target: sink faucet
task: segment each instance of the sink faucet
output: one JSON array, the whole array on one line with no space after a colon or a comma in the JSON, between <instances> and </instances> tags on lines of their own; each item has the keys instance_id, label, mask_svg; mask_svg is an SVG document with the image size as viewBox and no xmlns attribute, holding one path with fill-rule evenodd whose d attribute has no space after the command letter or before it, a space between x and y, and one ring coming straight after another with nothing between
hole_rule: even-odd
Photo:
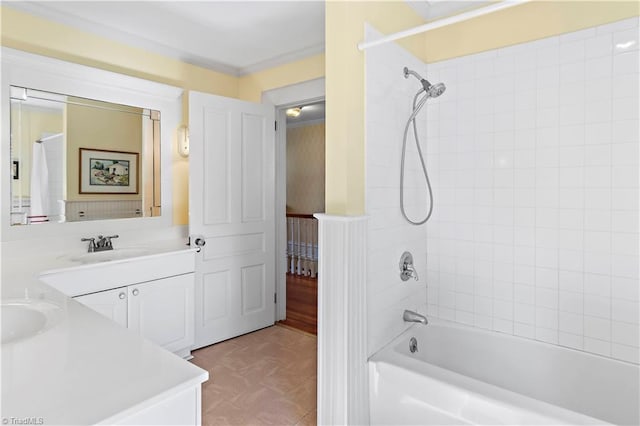
<instances>
[{"instance_id":1,"label":"sink faucet","mask_svg":"<svg viewBox=\"0 0 640 426\"><path fill-rule=\"evenodd\" d=\"M111 239L120 237L118 235L106 236L99 235L95 238L82 238L81 241L85 242L89 241L88 250L89 253L102 251L113 250L113 245Z\"/></svg>"},{"instance_id":2,"label":"sink faucet","mask_svg":"<svg viewBox=\"0 0 640 426\"><path fill-rule=\"evenodd\" d=\"M405 310L403 314L403 320L406 322L413 322L420 323L425 325L429 323L426 317L420 314L413 311L407 310Z\"/></svg>"}]
</instances>

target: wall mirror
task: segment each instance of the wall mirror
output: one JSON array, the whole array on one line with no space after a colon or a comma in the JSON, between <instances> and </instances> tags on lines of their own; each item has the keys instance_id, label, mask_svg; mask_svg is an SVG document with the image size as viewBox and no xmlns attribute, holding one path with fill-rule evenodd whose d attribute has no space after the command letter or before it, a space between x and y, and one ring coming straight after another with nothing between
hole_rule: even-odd
<instances>
[{"instance_id":1,"label":"wall mirror","mask_svg":"<svg viewBox=\"0 0 640 426\"><path fill-rule=\"evenodd\" d=\"M10 90L10 200L10 226L157 216L161 215L161 180L160 111L11 85Z\"/></svg>"}]
</instances>

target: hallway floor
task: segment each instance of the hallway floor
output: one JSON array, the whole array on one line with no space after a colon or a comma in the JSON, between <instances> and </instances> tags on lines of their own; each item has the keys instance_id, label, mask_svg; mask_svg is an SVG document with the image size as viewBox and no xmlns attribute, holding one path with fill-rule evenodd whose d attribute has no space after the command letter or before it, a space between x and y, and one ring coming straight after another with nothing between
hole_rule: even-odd
<instances>
[{"instance_id":1,"label":"hallway floor","mask_svg":"<svg viewBox=\"0 0 640 426\"><path fill-rule=\"evenodd\" d=\"M200 367L209 371L210 377L202 386L202 425L316 425L316 355L317 341L316 336L283 326L273 326L194 351L192 362Z\"/></svg>"},{"instance_id":2,"label":"hallway floor","mask_svg":"<svg viewBox=\"0 0 640 426\"><path fill-rule=\"evenodd\" d=\"M286 273L286 320L281 321L282 324L317 335L317 316L318 294L318 279L304 276L300 276Z\"/></svg>"}]
</instances>

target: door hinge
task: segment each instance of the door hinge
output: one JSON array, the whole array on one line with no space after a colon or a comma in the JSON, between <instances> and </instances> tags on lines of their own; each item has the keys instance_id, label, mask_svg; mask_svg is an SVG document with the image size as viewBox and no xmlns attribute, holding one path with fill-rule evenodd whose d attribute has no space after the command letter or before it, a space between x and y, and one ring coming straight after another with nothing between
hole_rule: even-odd
<instances>
[{"instance_id":1,"label":"door hinge","mask_svg":"<svg viewBox=\"0 0 640 426\"><path fill-rule=\"evenodd\" d=\"M274 303L277 303L277 293L274 293Z\"/></svg>"},{"instance_id":2,"label":"door hinge","mask_svg":"<svg viewBox=\"0 0 640 426\"><path fill-rule=\"evenodd\" d=\"M277 121L274 121L274 130L277 131Z\"/></svg>"}]
</instances>

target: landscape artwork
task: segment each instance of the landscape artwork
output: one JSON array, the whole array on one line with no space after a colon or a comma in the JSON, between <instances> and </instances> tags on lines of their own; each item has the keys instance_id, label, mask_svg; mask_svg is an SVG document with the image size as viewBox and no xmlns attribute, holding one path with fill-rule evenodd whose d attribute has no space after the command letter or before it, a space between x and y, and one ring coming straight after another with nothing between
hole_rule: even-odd
<instances>
[{"instance_id":1,"label":"landscape artwork","mask_svg":"<svg viewBox=\"0 0 640 426\"><path fill-rule=\"evenodd\" d=\"M94 185L125 186L129 186L129 161L121 160L116 160L100 158L90 158L90 168L91 172L90 177L90 185Z\"/></svg>"},{"instance_id":2,"label":"landscape artwork","mask_svg":"<svg viewBox=\"0 0 640 426\"><path fill-rule=\"evenodd\" d=\"M138 194L138 153L80 148L80 184L79 193L102 194L100 193L117 194Z\"/></svg>"}]
</instances>

